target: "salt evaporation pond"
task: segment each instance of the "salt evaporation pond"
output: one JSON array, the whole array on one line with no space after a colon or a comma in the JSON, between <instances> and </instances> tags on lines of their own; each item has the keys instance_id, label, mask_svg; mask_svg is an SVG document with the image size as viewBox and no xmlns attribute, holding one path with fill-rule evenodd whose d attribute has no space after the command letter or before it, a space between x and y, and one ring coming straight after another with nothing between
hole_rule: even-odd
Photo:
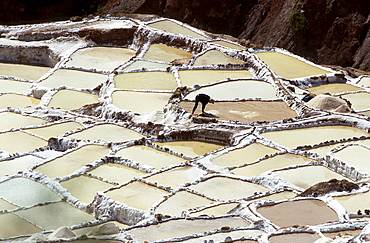
<instances>
[{"instance_id":1,"label":"salt evaporation pond","mask_svg":"<svg viewBox=\"0 0 370 243\"><path fill-rule=\"evenodd\" d=\"M208 39L208 38L193 31L171 20L161 20L163 21L159 21L151 23L148 24L149 27L154 28L168 32L176 34L180 34L200 39Z\"/></svg>"},{"instance_id":2,"label":"salt evaporation pond","mask_svg":"<svg viewBox=\"0 0 370 243\"><path fill-rule=\"evenodd\" d=\"M226 82L222 83L201 88L197 91L190 93L186 98L191 100L195 100L195 96L200 93L206 93L210 96L215 100L229 100L253 98L270 99L276 99L275 91L271 85L265 82L252 80L244 80L242 81L238 81Z\"/></svg>"},{"instance_id":3,"label":"salt evaporation pond","mask_svg":"<svg viewBox=\"0 0 370 243\"><path fill-rule=\"evenodd\" d=\"M286 227L296 225L314 225L326 223L333 221L337 221L338 217L334 210L330 208L323 202L319 200L297 200L293 201L283 202L270 206L264 206L257 209L258 213L259 213L264 217L272 221L276 225L280 227ZM318 214L312 214L313 211ZM281 214L282 211L285 214Z\"/></svg>"},{"instance_id":4,"label":"salt evaporation pond","mask_svg":"<svg viewBox=\"0 0 370 243\"><path fill-rule=\"evenodd\" d=\"M83 106L88 104L95 103L98 101L98 96L93 94L87 93L82 92L78 91L64 89L59 91L53 96L53 97L48 105L50 107L59 108L67 110L70 110L77 109Z\"/></svg>"},{"instance_id":5,"label":"salt evaporation pond","mask_svg":"<svg viewBox=\"0 0 370 243\"><path fill-rule=\"evenodd\" d=\"M26 93L29 89L32 83L27 82L23 82L11 80L6 80L0 79L0 89L2 92L4 91L16 93Z\"/></svg>"},{"instance_id":6,"label":"salt evaporation pond","mask_svg":"<svg viewBox=\"0 0 370 243\"><path fill-rule=\"evenodd\" d=\"M370 234L368 209L369 171L366 164L370 146L367 98L369 90L366 76L354 79L341 72L321 67L281 49L244 47L219 35L210 35L174 20L146 16L147 22L129 17L96 17L74 22L69 21L21 26L3 26L6 45L0 44L3 54L0 66L0 219L0 240L5 242L56 241L83 242L228 242L304 242L325 241L339 233L350 232L355 241ZM348 99L356 113L323 112L309 107L303 97L308 93L328 93ZM205 115L200 115L200 108L192 115L195 95L206 92L216 103L207 105ZM328 183L339 183L327 192L318 186ZM305 189L312 190L312 196L302 196ZM341 188L347 181L352 188Z\"/></svg>"},{"instance_id":7,"label":"salt evaporation pond","mask_svg":"<svg viewBox=\"0 0 370 243\"><path fill-rule=\"evenodd\" d=\"M175 90L177 86L174 76L170 73L166 72L136 72L132 73L128 73L120 74L115 76L115 86L117 89L136 90Z\"/></svg>"},{"instance_id":8,"label":"salt evaporation pond","mask_svg":"<svg viewBox=\"0 0 370 243\"><path fill-rule=\"evenodd\" d=\"M370 94L368 93L364 93L360 92L358 93L346 94L342 96L344 98L348 100L349 100L352 105L352 108L356 111L358 111L368 109L370 108L369 103L370 98Z\"/></svg>"},{"instance_id":9,"label":"salt evaporation pond","mask_svg":"<svg viewBox=\"0 0 370 243\"><path fill-rule=\"evenodd\" d=\"M3 109L9 107L21 109L30 106L37 106L40 102L40 100L33 97L23 95L13 94L9 93L11 94L6 94L0 95L0 109Z\"/></svg>"},{"instance_id":10,"label":"salt evaporation pond","mask_svg":"<svg viewBox=\"0 0 370 243\"><path fill-rule=\"evenodd\" d=\"M170 98L171 94L167 93L142 92L122 91L115 91L112 95L112 103L120 109L125 110L131 111L137 113L146 113L151 112L157 110L161 110L168 102L169 97Z\"/></svg>"},{"instance_id":11,"label":"salt evaporation pond","mask_svg":"<svg viewBox=\"0 0 370 243\"><path fill-rule=\"evenodd\" d=\"M99 85L107 79L106 75L87 72L72 70L63 69L59 69L46 79L38 84L45 87L52 88L56 88L64 86L75 88L80 88L93 89Z\"/></svg>"},{"instance_id":12,"label":"salt evaporation pond","mask_svg":"<svg viewBox=\"0 0 370 243\"><path fill-rule=\"evenodd\" d=\"M160 61L165 62L170 62L176 59L187 58L189 58L193 55L190 53L185 51L178 48L172 47L166 45L160 44L152 44L147 51L143 57L144 58L150 60Z\"/></svg>"},{"instance_id":13,"label":"salt evaporation pond","mask_svg":"<svg viewBox=\"0 0 370 243\"><path fill-rule=\"evenodd\" d=\"M51 69L50 67L31 65L24 64L18 63L19 64L13 63L4 63L0 62L0 75L2 76L6 76L13 77L21 79L26 79L30 80L35 81L39 79L44 75Z\"/></svg>"},{"instance_id":14,"label":"salt evaporation pond","mask_svg":"<svg viewBox=\"0 0 370 243\"><path fill-rule=\"evenodd\" d=\"M312 87L307 89L306 90L317 95L325 93L330 93L332 94L344 92L349 92L361 90L363 89L349 84L343 83L331 83L329 84L324 84L317 86Z\"/></svg>"},{"instance_id":15,"label":"salt evaporation pond","mask_svg":"<svg viewBox=\"0 0 370 243\"><path fill-rule=\"evenodd\" d=\"M164 69L168 69L166 68L170 67L170 64L154 62L150 61L136 61L131 64L123 69L125 71L140 70L146 69L149 70Z\"/></svg>"},{"instance_id":16,"label":"salt evaporation pond","mask_svg":"<svg viewBox=\"0 0 370 243\"><path fill-rule=\"evenodd\" d=\"M182 86L204 85L205 84L212 83L223 80L234 79L240 79L248 77L252 77L251 73L249 71L245 70L180 70L179 73L179 77L181 81Z\"/></svg>"},{"instance_id":17,"label":"salt evaporation pond","mask_svg":"<svg viewBox=\"0 0 370 243\"><path fill-rule=\"evenodd\" d=\"M319 126L321 127L316 127L302 128L289 130L277 131L262 133L262 136L266 137L266 138L285 146L290 147L295 147L305 145L312 145L317 144L324 141L335 140L346 138L366 136L368 133L361 130L353 127L341 126Z\"/></svg>"},{"instance_id":18,"label":"salt evaporation pond","mask_svg":"<svg viewBox=\"0 0 370 243\"><path fill-rule=\"evenodd\" d=\"M109 47L90 47L88 48L84 48L77 51L71 55L70 60L66 64L67 66L72 67L78 67L82 68L89 69L93 68L106 71L112 71L132 58L136 54L135 50L123 48Z\"/></svg>"},{"instance_id":19,"label":"salt evaporation pond","mask_svg":"<svg viewBox=\"0 0 370 243\"><path fill-rule=\"evenodd\" d=\"M361 78L359 83L358 84L366 86L370 86L370 77L364 77L362 78Z\"/></svg>"},{"instance_id":20,"label":"salt evaporation pond","mask_svg":"<svg viewBox=\"0 0 370 243\"><path fill-rule=\"evenodd\" d=\"M276 52L259 52L255 54L272 69L277 74L282 77L290 79L300 78L308 76L320 75L324 74L328 74L329 72L321 68L316 67L311 65L296 58L282 53Z\"/></svg>"},{"instance_id":21,"label":"salt evaporation pond","mask_svg":"<svg viewBox=\"0 0 370 243\"><path fill-rule=\"evenodd\" d=\"M220 51L216 50L210 50L208 51L196 58L195 63L194 61L194 66L217 65L215 64L230 64L228 63L235 64L239 64L243 63L243 62L237 59L232 58L224 54Z\"/></svg>"}]
</instances>

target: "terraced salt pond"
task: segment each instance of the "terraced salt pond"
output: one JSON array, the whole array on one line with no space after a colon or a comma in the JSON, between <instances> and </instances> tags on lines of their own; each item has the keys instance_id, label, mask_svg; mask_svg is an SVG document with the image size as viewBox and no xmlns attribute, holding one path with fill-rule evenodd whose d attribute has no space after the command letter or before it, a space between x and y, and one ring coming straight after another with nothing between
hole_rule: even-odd
<instances>
[{"instance_id":1,"label":"terraced salt pond","mask_svg":"<svg viewBox=\"0 0 370 243\"><path fill-rule=\"evenodd\" d=\"M211 36L178 21L153 17L148 22L129 18L97 17L76 22L68 21L25 26L4 26L4 40L15 40L11 47L0 44L9 60L0 60L0 241L9 242L52 241L85 242L227 242L303 242L326 241L339 233L350 232L355 241L370 235L368 209L369 170L366 163L369 151L368 86L366 76L355 79L311 63L284 50L244 46L216 35ZM351 103L354 113L324 112L310 107L303 99L310 92L314 94L328 93L345 98ZM206 105L206 115L200 115L200 108L192 115L195 95L206 92L216 103ZM320 182L337 185L327 192ZM14 54L21 49L28 61ZM313 191L308 197L301 193L308 189ZM111 33L122 33L122 39ZM115 36L113 42L107 36ZM349 184L351 188L339 187Z\"/></svg>"},{"instance_id":2,"label":"terraced salt pond","mask_svg":"<svg viewBox=\"0 0 370 243\"><path fill-rule=\"evenodd\" d=\"M255 54L264 62L278 75L282 77L290 79L301 78L301 77L317 75L328 74L329 72L321 68L313 66L296 58L282 53L276 52L259 52Z\"/></svg>"},{"instance_id":3,"label":"terraced salt pond","mask_svg":"<svg viewBox=\"0 0 370 243\"><path fill-rule=\"evenodd\" d=\"M77 109L83 106L88 104L95 103L99 100L97 95L72 90L62 89L64 90L60 90L53 96L48 105L49 107L65 109L66 110L72 110Z\"/></svg>"},{"instance_id":4,"label":"terraced salt pond","mask_svg":"<svg viewBox=\"0 0 370 243\"><path fill-rule=\"evenodd\" d=\"M31 65L16 63L4 62L0 62L0 68L1 76L5 76L12 77L20 79L32 80L35 81L39 79L49 71L52 69L50 67L42 66Z\"/></svg>"},{"instance_id":5,"label":"terraced salt pond","mask_svg":"<svg viewBox=\"0 0 370 243\"><path fill-rule=\"evenodd\" d=\"M28 96L16 94L8 93L10 94L4 94L0 95L0 100L1 106L0 104L0 109L5 109L3 108L11 107L21 109L30 106L37 106L40 102L40 100L36 98Z\"/></svg>"},{"instance_id":6,"label":"terraced salt pond","mask_svg":"<svg viewBox=\"0 0 370 243\"><path fill-rule=\"evenodd\" d=\"M90 69L92 68L100 70L108 71L112 71L119 66L123 64L132 58L136 54L135 50L125 48L107 47L87 47L89 48L84 48L77 51L70 56L69 60L66 64L66 66L73 67L78 67L86 69Z\"/></svg>"},{"instance_id":7,"label":"terraced salt pond","mask_svg":"<svg viewBox=\"0 0 370 243\"><path fill-rule=\"evenodd\" d=\"M177 84L173 75L167 72L136 72L134 73L128 73L120 74L115 76L115 86L117 89L138 90L176 90Z\"/></svg>"},{"instance_id":8,"label":"terraced salt pond","mask_svg":"<svg viewBox=\"0 0 370 243\"><path fill-rule=\"evenodd\" d=\"M314 127L294 129L289 130L277 131L262 133L262 137L263 136L286 147L295 147L305 145L312 145L317 144L324 141L334 140L338 140L343 138L347 138L356 137L366 136L368 133L356 128L347 126L321 126L319 127Z\"/></svg>"},{"instance_id":9,"label":"terraced salt pond","mask_svg":"<svg viewBox=\"0 0 370 243\"><path fill-rule=\"evenodd\" d=\"M361 90L363 89L349 84L343 83L331 83L329 84L325 84L313 87L306 89L308 91L317 95L325 93L329 93L334 94L344 92L351 92Z\"/></svg>"},{"instance_id":10,"label":"terraced salt pond","mask_svg":"<svg viewBox=\"0 0 370 243\"><path fill-rule=\"evenodd\" d=\"M59 69L46 79L38 84L50 88L56 88L64 86L75 88L84 88L93 89L99 85L107 79L107 75L86 72L80 71L63 69Z\"/></svg>"}]
</instances>

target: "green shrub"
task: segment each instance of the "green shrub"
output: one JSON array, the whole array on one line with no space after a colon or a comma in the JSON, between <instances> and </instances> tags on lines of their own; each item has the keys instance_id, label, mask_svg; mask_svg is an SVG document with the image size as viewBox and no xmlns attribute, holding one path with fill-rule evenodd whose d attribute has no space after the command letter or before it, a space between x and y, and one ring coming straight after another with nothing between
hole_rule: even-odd
<instances>
[{"instance_id":1,"label":"green shrub","mask_svg":"<svg viewBox=\"0 0 370 243\"><path fill-rule=\"evenodd\" d=\"M290 18L291 22L291 26L293 27L295 31L302 32L304 32L308 30L308 23L307 19L304 14L297 10L296 10L291 14Z\"/></svg>"}]
</instances>

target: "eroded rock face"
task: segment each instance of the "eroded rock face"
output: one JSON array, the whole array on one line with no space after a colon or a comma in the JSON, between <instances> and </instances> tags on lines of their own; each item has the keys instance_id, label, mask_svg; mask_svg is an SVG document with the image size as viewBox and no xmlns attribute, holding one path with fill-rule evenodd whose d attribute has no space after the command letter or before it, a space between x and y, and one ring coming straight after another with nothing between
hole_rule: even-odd
<instances>
[{"instance_id":1,"label":"eroded rock face","mask_svg":"<svg viewBox=\"0 0 370 243\"><path fill-rule=\"evenodd\" d=\"M326 64L334 64L344 66L351 66L369 70L369 59L370 55L369 48L370 39L369 24L369 15L370 3L366 1L310 1L279 0L259 1L252 0L246 1L201 1L163 0L148 0L136 11L142 13L153 13L177 19L206 30L216 33L223 33L237 36L241 39L250 39L252 43L268 46L276 46L281 47L319 63Z\"/></svg>"}]
</instances>

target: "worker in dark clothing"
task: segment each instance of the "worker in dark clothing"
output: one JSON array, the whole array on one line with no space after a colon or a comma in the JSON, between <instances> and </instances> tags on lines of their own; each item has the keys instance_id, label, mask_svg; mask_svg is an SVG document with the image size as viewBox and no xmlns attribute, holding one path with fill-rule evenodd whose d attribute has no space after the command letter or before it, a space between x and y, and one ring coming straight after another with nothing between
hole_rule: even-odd
<instances>
[{"instance_id":1,"label":"worker in dark clothing","mask_svg":"<svg viewBox=\"0 0 370 243\"><path fill-rule=\"evenodd\" d=\"M192 113L193 115L196 109L197 109L199 101L202 105L202 114L205 114L205 111L204 111L207 104L210 103L214 104L214 100L210 98L211 97L205 94L201 93L202 94L198 94L195 98L195 104L192 111Z\"/></svg>"}]
</instances>

